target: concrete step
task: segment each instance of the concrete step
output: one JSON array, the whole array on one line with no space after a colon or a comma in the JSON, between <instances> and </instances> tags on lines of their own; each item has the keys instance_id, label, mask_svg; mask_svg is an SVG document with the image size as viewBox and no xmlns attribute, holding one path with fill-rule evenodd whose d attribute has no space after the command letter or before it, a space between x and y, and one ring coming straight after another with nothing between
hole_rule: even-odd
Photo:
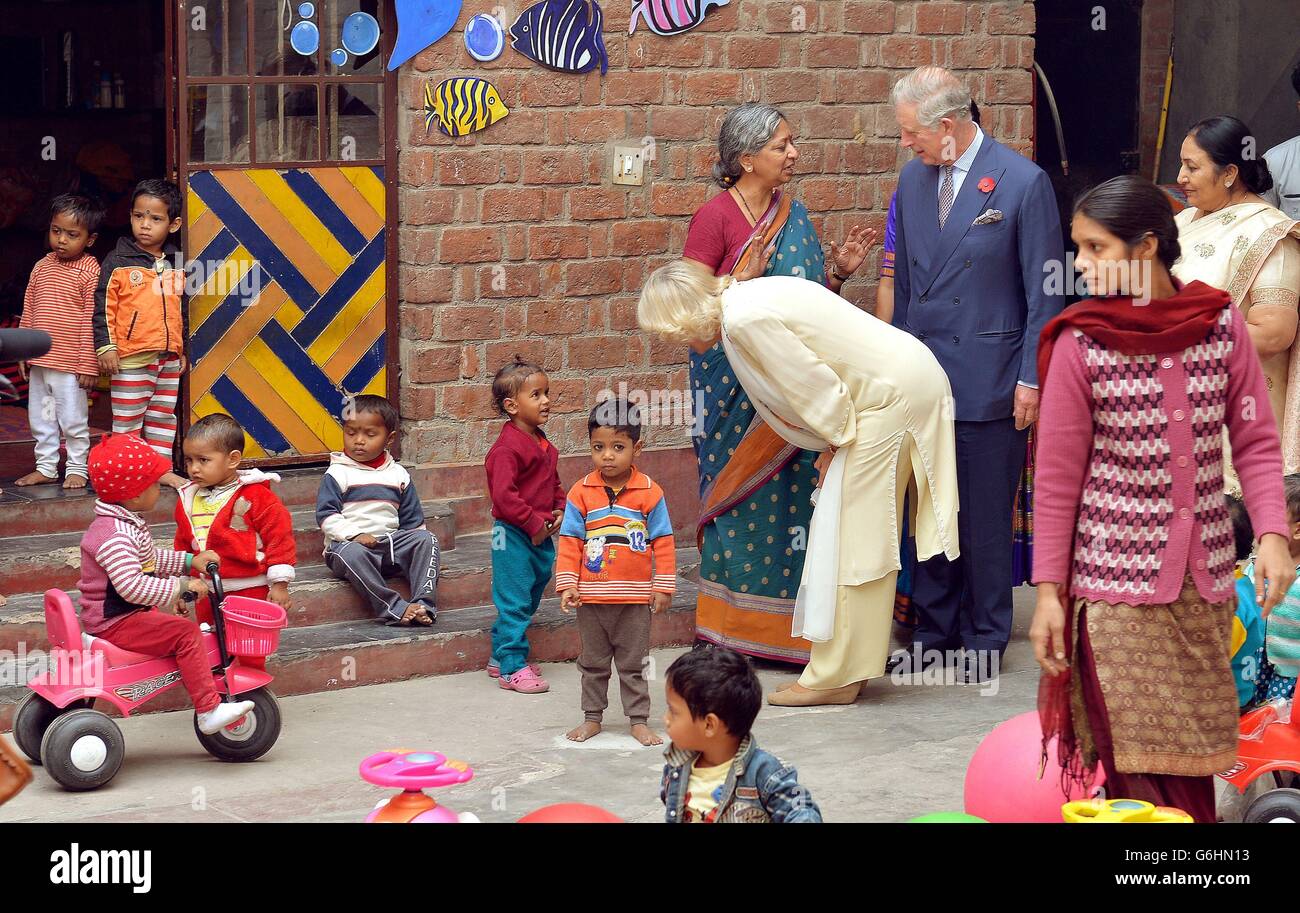
<instances>
[{"instance_id":1,"label":"concrete step","mask_svg":"<svg viewBox=\"0 0 1300 913\"><path fill-rule=\"evenodd\" d=\"M373 617L369 606L349 584L337 578L320 563L298 568L298 576L290 591L292 602L288 621L291 629L358 621L367 622ZM440 616L491 603L491 533L459 537L458 547L443 554L437 593ZM13 654L47 649L42 593L12 597L0 611L0 657L5 650ZM699 566L699 552L692 548L679 548L675 554L679 574L693 575ZM393 581L394 589L406 596L410 593L403 581ZM70 592L75 604L76 592Z\"/></svg>"},{"instance_id":2,"label":"concrete step","mask_svg":"<svg viewBox=\"0 0 1300 913\"><path fill-rule=\"evenodd\" d=\"M79 531L20 536L0 539L0 591L9 596L26 593L42 594L49 588L72 590L80 579L80 543L85 528ZM299 566L320 562L325 540L315 518L315 509L314 505L290 507ZM454 549L457 520L455 509L449 502L426 500L423 504L429 529L436 535L444 552ZM174 540L176 525L172 521L151 525L153 536L160 547L170 548Z\"/></svg>"},{"instance_id":3,"label":"concrete step","mask_svg":"<svg viewBox=\"0 0 1300 913\"><path fill-rule=\"evenodd\" d=\"M374 622L356 620L289 629L282 633L278 652L268 660L268 670L276 677L271 689L278 695L312 693L426 676L464 672L484 668L491 654L491 627L497 615L493 606L487 604L445 612L433 627L425 629L385 626ZM557 597L544 599L528 632L532 658L543 663L574 660L581 649L576 614L562 614ZM691 579L679 578L678 591L669 610L653 619L651 638L652 648L688 644L694 640L697 587ZM16 706L26 693L25 679L36 670L40 659L0 658L0 731L9 731ZM188 709L189 701L183 690L176 688L146 706L149 712ZM100 701L97 708L115 715L110 706ZM485 676L484 687L495 687Z\"/></svg>"}]
</instances>

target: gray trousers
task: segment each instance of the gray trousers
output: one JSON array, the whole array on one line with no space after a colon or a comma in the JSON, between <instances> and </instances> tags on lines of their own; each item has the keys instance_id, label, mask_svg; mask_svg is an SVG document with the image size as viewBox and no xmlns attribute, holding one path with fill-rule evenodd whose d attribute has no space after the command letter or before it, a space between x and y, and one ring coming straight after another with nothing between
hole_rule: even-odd
<instances>
[{"instance_id":1,"label":"gray trousers","mask_svg":"<svg viewBox=\"0 0 1300 913\"><path fill-rule=\"evenodd\" d=\"M611 674L611 659L618 673L623 710L633 724L647 722L651 703L648 686L644 678L644 663L649 651L651 620L650 604L637 604L581 604L577 611L582 650L576 662L581 674L582 707L585 719L600 722L608 703L608 685Z\"/></svg>"},{"instance_id":2,"label":"gray trousers","mask_svg":"<svg viewBox=\"0 0 1300 913\"><path fill-rule=\"evenodd\" d=\"M425 529L397 531L381 538L373 549L352 541L331 543L325 551L325 563L331 572L350 583L360 594L367 598L378 620L391 624L399 622L410 604L422 603L431 618L437 614L435 592L440 560L438 541L433 533ZM411 601L405 600L387 585L386 577L405 577L410 585Z\"/></svg>"}]
</instances>

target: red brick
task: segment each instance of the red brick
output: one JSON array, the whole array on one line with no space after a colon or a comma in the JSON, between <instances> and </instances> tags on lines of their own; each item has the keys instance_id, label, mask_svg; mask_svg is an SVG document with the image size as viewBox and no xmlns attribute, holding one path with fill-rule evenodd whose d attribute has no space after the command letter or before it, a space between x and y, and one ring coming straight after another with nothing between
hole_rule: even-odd
<instances>
[{"instance_id":1,"label":"red brick","mask_svg":"<svg viewBox=\"0 0 1300 913\"><path fill-rule=\"evenodd\" d=\"M452 300L453 286L453 270L446 268L415 268L403 266L400 273L400 293L405 301L415 304L448 302Z\"/></svg>"},{"instance_id":2,"label":"red brick","mask_svg":"<svg viewBox=\"0 0 1300 913\"><path fill-rule=\"evenodd\" d=\"M547 116L543 111L532 111L515 108L505 119L496 123L477 135L480 142L495 145L518 144L524 145L544 143L545 139L545 128Z\"/></svg>"},{"instance_id":3,"label":"red brick","mask_svg":"<svg viewBox=\"0 0 1300 913\"><path fill-rule=\"evenodd\" d=\"M572 190L569 197L571 219L577 220L598 220L622 218L626 215L627 199L627 191L617 188L612 189L602 188L581 188Z\"/></svg>"},{"instance_id":4,"label":"red brick","mask_svg":"<svg viewBox=\"0 0 1300 913\"><path fill-rule=\"evenodd\" d=\"M445 340L497 339L500 334L500 309L494 305L452 305L441 308L439 316L439 338Z\"/></svg>"},{"instance_id":5,"label":"red brick","mask_svg":"<svg viewBox=\"0 0 1300 913\"><path fill-rule=\"evenodd\" d=\"M988 75L985 81L985 100L991 103L1027 104L1031 101L1033 93L1033 82L1028 72L1020 70L995 72Z\"/></svg>"},{"instance_id":6,"label":"red brick","mask_svg":"<svg viewBox=\"0 0 1300 913\"><path fill-rule=\"evenodd\" d=\"M501 155L496 152L450 149L438 152L438 182L444 185L466 185L495 183L501 179Z\"/></svg>"},{"instance_id":7,"label":"red brick","mask_svg":"<svg viewBox=\"0 0 1300 913\"><path fill-rule=\"evenodd\" d=\"M542 220L545 197L544 191L540 188L503 187L486 189L483 193L481 221L485 223L527 221L534 222Z\"/></svg>"},{"instance_id":8,"label":"red brick","mask_svg":"<svg viewBox=\"0 0 1300 913\"><path fill-rule=\"evenodd\" d=\"M727 45L727 58L729 66L740 69L773 67L780 64L783 44L782 39L771 37L746 37L738 35L729 39Z\"/></svg>"},{"instance_id":9,"label":"red brick","mask_svg":"<svg viewBox=\"0 0 1300 913\"><path fill-rule=\"evenodd\" d=\"M862 130L860 110L851 105L825 105L812 108L804 112L801 124L801 134L811 137L838 139L852 139Z\"/></svg>"},{"instance_id":10,"label":"red brick","mask_svg":"<svg viewBox=\"0 0 1300 913\"><path fill-rule=\"evenodd\" d=\"M466 345L461 348L460 363L460 377L464 379L472 379L478 376L480 369L478 346L472 345Z\"/></svg>"},{"instance_id":11,"label":"red brick","mask_svg":"<svg viewBox=\"0 0 1300 913\"><path fill-rule=\"evenodd\" d=\"M884 65L891 68L913 68L935 62L935 49L931 39L893 35L884 40L881 47L881 58Z\"/></svg>"},{"instance_id":12,"label":"red brick","mask_svg":"<svg viewBox=\"0 0 1300 913\"><path fill-rule=\"evenodd\" d=\"M858 183L857 179L827 178L802 178L799 184L800 200L813 212L824 212L834 210L850 209L854 207Z\"/></svg>"},{"instance_id":13,"label":"red brick","mask_svg":"<svg viewBox=\"0 0 1300 913\"><path fill-rule=\"evenodd\" d=\"M1010 3L1003 2L990 4L988 8L988 33L994 35L1006 34L1031 35L1035 34L1035 9L1031 3Z\"/></svg>"},{"instance_id":14,"label":"red brick","mask_svg":"<svg viewBox=\"0 0 1300 913\"><path fill-rule=\"evenodd\" d=\"M400 334L402 338L414 340L426 340L432 337L434 329L434 309L424 306L409 306L404 304L399 307L399 318Z\"/></svg>"},{"instance_id":15,"label":"red brick","mask_svg":"<svg viewBox=\"0 0 1300 913\"><path fill-rule=\"evenodd\" d=\"M573 184L586 182L587 173L587 159L581 151L568 149L544 151L531 150L523 152L523 181L527 184Z\"/></svg>"},{"instance_id":16,"label":"red brick","mask_svg":"<svg viewBox=\"0 0 1300 913\"><path fill-rule=\"evenodd\" d=\"M489 371L493 373L506 364L514 360L516 356L526 361L541 365L545 364L544 339L516 339L487 344L485 362Z\"/></svg>"},{"instance_id":17,"label":"red brick","mask_svg":"<svg viewBox=\"0 0 1300 913\"><path fill-rule=\"evenodd\" d=\"M596 336L571 338L568 342L568 367L580 369L619 367L627 365L627 336Z\"/></svg>"},{"instance_id":18,"label":"red brick","mask_svg":"<svg viewBox=\"0 0 1300 913\"><path fill-rule=\"evenodd\" d=\"M566 290L568 295L576 297L609 294L620 291L622 287L622 265L620 260L605 260L570 263L566 270Z\"/></svg>"},{"instance_id":19,"label":"red brick","mask_svg":"<svg viewBox=\"0 0 1300 913\"><path fill-rule=\"evenodd\" d=\"M500 264L479 268L477 286L478 298L510 298L533 297L541 292L541 271L539 265L528 263L520 264Z\"/></svg>"},{"instance_id":20,"label":"red brick","mask_svg":"<svg viewBox=\"0 0 1300 913\"><path fill-rule=\"evenodd\" d=\"M825 36L810 39L806 58L807 66L814 68L830 67L851 68L858 66L861 49L861 43L859 39L849 36Z\"/></svg>"},{"instance_id":21,"label":"red brick","mask_svg":"<svg viewBox=\"0 0 1300 913\"><path fill-rule=\"evenodd\" d=\"M497 414L492 400L490 388L480 383L470 385L456 385L443 388L442 409L446 416L460 420L473 419L491 419Z\"/></svg>"},{"instance_id":22,"label":"red brick","mask_svg":"<svg viewBox=\"0 0 1300 913\"><path fill-rule=\"evenodd\" d=\"M565 114L565 127L566 139L571 142L584 143L599 143L626 136L626 112L618 108L601 107L590 110L581 110Z\"/></svg>"},{"instance_id":23,"label":"red brick","mask_svg":"<svg viewBox=\"0 0 1300 913\"><path fill-rule=\"evenodd\" d=\"M461 347L454 346L435 346L417 350L413 348L407 357L408 372L404 376L404 380L418 384L436 383L454 380L458 377L461 360Z\"/></svg>"},{"instance_id":24,"label":"red brick","mask_svg":"<svg viewBox=\"0 0 1300 913\"><path fill-rule=\"evenodd\" d=\"M741 93L741 78L739 74L712 71L688 74L683 81L683 102L688 105L697 105L734 104Z\"/></svg>"},{"instance_id":25,"label":"red brick","mask_svg":"<svg viewBox=\"0 0 1300 913\"><path fill-rule=\"evenodd\" d=\"M425 265L434 262L436 258L439 232L433 229L423 229L411 227L398 234L399 262Z\"/></svg>"},{"instance_id":26,"label":"red brick","mask_svg":"<svg viewBox=\"0 0 1300 913\"><path fill-rule=\"evenodd\" d=\"M539 66L529 68L520 88L520 104L528 108L577 106L581 101L581 86L573 76L550 72Z\"/></svg>"},{"instance_id":27,"label":"red brick","mask_svg":"<svg viewBox=\"0 0 1300 913\"><path fill-rule=\"evenodd\" d=\"M674 365L688 362L689 351L688 347L679 343L666 341L656 337L651 337L649 348L649 362L650 366L663 365Z\"/></svg>"},{"instance_id":28,"label":"red brick","mask_svg":"<svg viewBox=\"0 0 1300 913\"><path fill-rule=\"evenodd\" d=\"M437 389L433 387L415 387L403 383L400 393L399 405L401 417L405 420L416 421L427 421L437 417L436 401Z\"/></svg>"},{"instance_id":29,"label":"red brick","mask_svg":"<svg viewBox=\"0 0 1300 913\"><path fill-rule=\"evenodd\" d=\"M643 26L627 40L628 68L634 71L648 67L661 68L698 67L705 65L706 45L698 40L665 39L655 35ZM607 23L614 21L607 15Z\"/></svg>"},{"instance_id":30,"label":"red brick","mask_svg":"<svg viewBox=\"0 0 1300 913\"><path fill-rule=\"evenodd\" d=\"M890 74L880 71L860 69L834 73L834 101L853 104L888 102L893 83Z\"/></svg>"},{"instance_id":31,"label":"red brick","mask_svg":"<svg viewBox=\"0 0 1300 913\"><path fill-rule=\"evenodd\" d=\"M455 220L455 192L448 189L409 189L400 195L401 217L402 224L410 225L446 224Z\"/></svg>"},{"instance_id":32,"label":"red brick","mask_svg":"<svg viewBox=\"0 0 1300 913\"><path fill-rule=\"evenodd\" d=\"M708 187L698 184L675 185L671 184L657 184L652 187L651 210L653 214L663 216L692 216L698 208L705 203L709 195Z\"/></svg>"},{"instance_id":33,"label":"red brick","mask_svg":"<svg viewBox=\"0 0 1300 913\"><path fill-rule=\"evenodd\" d=\"M793 72L765 73L763 77L763 88L762 97L767 103L779 105L791 102L810 101L818 101L819 90L816 80L810 72Z\"/></svg>"},{"instance_id":34,"label":"red brick","mask_svg":"<svg viewBox=\"0 0 1300 913\"><path fill-rule=\"evenodd\" d=\"M621 331L638 330L637 310L638 306L638 300L634 298L619 298L608 301L609 319L610 330Z\"/></svg>"},{"instance_id":35,"label":"red brick","mask_svg":"<svg viewBox=\"0 0 1300 913\"><path fill-rule=\"evenodd\" d=\"M585 412L590 408L587 402L585 381L578 379L558 379L551 377L550 384L551 412L557 415ZM552 436L557 429L566 427L564 423L552 422L548 424L547 434ZM555 369L549 360L545 363L551 370Z\"/></svg>"},{"instance_id":36,"label":"red brick","mask_svg":"<svg viewBox=\"0 0 1300 913\"><path fill-rule=\"evenodd\" d=\"M663 74L658 72L609 72L604 81L604 104L611 105L657 104L663 102L664 86Z\"/></svg>"},{"instance_id":37,"label":"red brick","mask_svg":"<svg viewBox=\"0 0 1300 913\"><path fill-rule=\"evenodd\" d=\"M844 2L843 21L843 30L848 33L871 34L889 34L895 31L895 4L889 0L868 0L868 2L853 2Z\"/></svg>"},{"instance_id":38,"label":"red brick","mask_svg":"<svg viewBox=\"0 0 1300 913\"><path fill-rule=\"evenodd\" d=\"M965 26L965 5L953 2L936 2L932 1L915 5L915 26L914 31L918 34L962 34Z\"/></svg>"},{"instance_id":39,"label":"red brick","mask_svg":"<svg viewBox=\"0 0 1300 913\"><path fill-rule=\"evenodd\" d=\"M763 12L763 31L769 34L800 33L818 30L818 3L813 0L800 0L794 3L787 0L778 0L778 2L769 2Z\"/></svg>"},{"instance_id":40,"label":"red brick","mask_svg":"<svg viewBox=\"0 0 1300 913\"><path fill-rule=\"evenodd\" d=\"M581 226L531 226L528 231L528 255L530 259L574 259L588 256L588 230Z\"/></svg>"},{"instance_id":41,"label":"red brick","mask_svg":"<svg viewBox=\"0 0 1300 913\"><path fill-rule=\"evenodd\" d=\"M430 151L418 151L403 149L399 157L399 179L402 183L421 185L429 183L433 178L435 171L434 153Z\"/></svg>"},{"instance_id":42,"label":"red brick","mask_svg":"<svg viewBox=\"0 0 1300 913\"><path fill-rule=\"evenodd\" d=\"M501 235L499 230L484 228L448 228L443 230L441 241L439 245L439 260L444 263L473 263L499 261L502 255Z\"/></svg>"},{"instance_id":43,"label":"red brick","mask_svg":"<svg viewBox=\"0 0 1300 913\"><path fill-rule=\"evenodd\" d=\"M704 110L661 107L651 109L650 131L656 140L669 140L700 139L705 137L706 114Z\"/></svg>"},{"instance_id":44,"label":"red brick","mask_svg":"<svg viewBox=\"0 0 1300 913\"><path fill-rule=\"evenodd\" d=\"M950 62L955 69L983 69L998 66L1001 61L1002 53L1000 40L986 35L973 35L951 40L949 46Z\"/></svg>"},{"instance_id":45,"label":"red brick","mask_svg":"<svg viewBox=\"0 0 1300 913\"><path fill-rule=\"evenodd\" d=\"M621 256L633 256L665 252L668 248L670 224L661 220L642 220L638 221L616 223L613 227L612 247L615 254Z\"/></svg>"},{"instance_id":46,"label":"red brick","mask_svg":"<svg viewBox=\"0 0 1300 913\"><path fill-rule=\"evenodd\" d=\"M585 322L585 305L580 302L571 302L559 300L534 300L527 304L527 332L531 335L550 335L571 334Z\"/></svg>"}]
</instances>

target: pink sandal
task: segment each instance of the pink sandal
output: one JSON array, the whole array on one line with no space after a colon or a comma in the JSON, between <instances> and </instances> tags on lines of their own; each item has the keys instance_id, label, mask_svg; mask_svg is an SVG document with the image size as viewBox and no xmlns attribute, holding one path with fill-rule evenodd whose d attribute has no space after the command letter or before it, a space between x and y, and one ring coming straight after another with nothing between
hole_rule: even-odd
<instances>
[{"instance_id":1,"label":"pink sandal","mask_svg":"<svg viewBox=\"0 0 1300 913\"><path fill-rule=\"evenodd\" d=\"M503 675L498 679L500 688L527 694L543 693L549 690L549 684L529 667L526 666L509 676Z\"/></svg>"},{"instance_id":2,"label":"pink sandal","mask_svg":"<svg viewBox=\"0 0 1300 913\"><path fill-rule=\"evenodd\" d=\"M486 667L487 674L493 679L500 679L500 668L499 663L490 660ZM525 665L536 674L540 676L541 672L541 668L539 664L534 662L530 662Z\"/></svg>"}]
</instances>

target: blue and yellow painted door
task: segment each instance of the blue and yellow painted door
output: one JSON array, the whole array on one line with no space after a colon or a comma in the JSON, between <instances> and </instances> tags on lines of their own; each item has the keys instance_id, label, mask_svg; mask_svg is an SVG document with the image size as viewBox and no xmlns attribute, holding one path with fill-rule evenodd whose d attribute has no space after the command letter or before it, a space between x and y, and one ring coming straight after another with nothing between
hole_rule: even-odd
<instances>
[{"instance_id":1,"label":"blue and yellow painted door","mask_svg":"<svg viewBox=\"0 0 1300 913\"><path fill-rule=\"evenodd\" d=\"M387 322L385 257L386 201L382 167L331 166L284 169L267 168L198 170L188 173L186 212L188 259L200 262L200 287L190 289L190 421L215 412L229 413L243 425L250 439L247 458L317 456L342 447L339 413L348 394L387 394Z\"/></svg>"}]
</instances>

